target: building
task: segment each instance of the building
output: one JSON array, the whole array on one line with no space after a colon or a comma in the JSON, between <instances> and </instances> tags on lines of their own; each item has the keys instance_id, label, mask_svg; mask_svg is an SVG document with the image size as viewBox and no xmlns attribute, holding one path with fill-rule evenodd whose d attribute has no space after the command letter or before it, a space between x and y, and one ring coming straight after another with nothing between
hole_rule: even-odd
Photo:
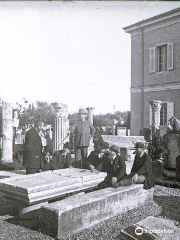
<instances>
[{"instance_id":1,"label":"building","mask_svg":"<svg viewBox=\"0 0 180 240\"><path fill-rule=\"evenodd\" d=\"M149 128L151 125L151 113L149 101L154 100L158 100L162 101L160 116L160 128L161 132L165 131L169 117L174 116L180 120L180 8L178 8L147 19L123 28L126 32L131 34L131 135L141 135L141 131L145 128Z\"/></svg>"}]
</instances>

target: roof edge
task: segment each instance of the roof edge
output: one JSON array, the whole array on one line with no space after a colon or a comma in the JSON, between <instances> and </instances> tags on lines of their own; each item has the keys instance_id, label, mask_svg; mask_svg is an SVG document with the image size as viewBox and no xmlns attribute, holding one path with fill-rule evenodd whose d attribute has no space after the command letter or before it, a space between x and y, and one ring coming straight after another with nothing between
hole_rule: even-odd
<instances>
[{"instance_id":1,"label":"roof edge","mask_svg":"<svg viewBox=\"0 0 180 240\"><path fill-rule=\"evenodd\" d=\"M145 27L152 24L157 23L164 20L180 15L180 8L175 8L177 9L173 9L169 11L162 13L146 19L130 25L126 27L123 28L123 29L126 33L130 33L134 30L138 29L139 28Z\"/></svg>"}]
</instances>

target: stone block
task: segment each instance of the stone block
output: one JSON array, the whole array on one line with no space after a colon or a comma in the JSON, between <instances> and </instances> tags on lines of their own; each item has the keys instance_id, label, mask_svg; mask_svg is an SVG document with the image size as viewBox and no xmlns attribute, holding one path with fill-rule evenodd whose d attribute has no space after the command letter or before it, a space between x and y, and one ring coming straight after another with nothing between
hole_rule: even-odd
<instances>
[{"instance_id":1,"label":"stone block","mask_svg":"<svg viewBox=\"0 0 180 240\"><path fill-rule=\"evenodd\" d=\"M133 224L120 232L122 233L114 240L128 240L132 239L137 240L143 239L150 240L154 239L161 240L178 240L180 235L180 228L174 225L173 221L171 220L156 217L150 216L134 224Z\"/></svg>"},{"instance_id":2,"label":"stone block","mask_svg":"<svg viewBox=\"0 0 180 240\"><path fill-rule=\"evenodd\" d=\"M164 160L164 167L167 169L176 169L176 158L180 153L180 135L174 133L164 134L164 138L166 142L167 153L167 157Z\"/></svg>"},{"instance_id":3,"label":"stone block","mask_svg":"<svg viewBox=\"0 0 180 240\"><path fill-rule=\"evenodd\" d=\"M116 145L120 147L121 148L127 148L131 149L132 147L132 150L135 146L136 142L146 142L144 138L144 136L122 136L106 135L102 135L101 137L104 142L107 142L111 145L109 146L114 145Z\"/></svg>"},{"instance_id":4,"label":"stone block","mask_svg":"<svg viewBox=\"0 0 180 240\"><path fill-rule=\"evenodd\" d=\"M153 161L152 162L152 166L153 174L155 178L162 178L164 171L164 163L160 160L155 160Z\"/></svg>"},{"instance_id":5,"label":"stone block","mask_svg":"<svg viewBox=\"0 0 180 240\"><path fill-rule=\"evenodd\" d=\"M92 172L88 170L78 169L73 168L71 169L63 169L52 171L48 171L35 174L31 175L19 175L12 178L8 178L0 180L0 192L1 192L11 199L19 201L27 206L54 199L66 196L67 194L72 193L78 192L96 187L97 187L99 183L103 181L107 175L106 173L102 172Z\"/></svg>"},{"instance_id":6,"label":"stone block","mask_svg":"<svg viewBox=\"0 0 180 240\"><path fill-rule=\"evenodd\" d=\"M127 187L123 187L116 189L112 188L108 188L96 191L79 196L69 198L49 204L41 208L40 220L41 228L42 233L49 235L52 237L60 239L73 235L81 231L110 218L114 216L122 214L128 211L142 206L145 204L149 204L153 202L153 189L149 190L144 190L143 185L137 184L139 185L132 185Z\"/></svg>"},{"instance_id":7,"label":"stone block","mask_svg":"<svg viewBox=\"0 0 180 240\"><path fill-rule=\"evenodd\" d=\"M176 159L176 180L179 181L180 181L180 157L179 155Z\"/></svg>"}]
</instances>

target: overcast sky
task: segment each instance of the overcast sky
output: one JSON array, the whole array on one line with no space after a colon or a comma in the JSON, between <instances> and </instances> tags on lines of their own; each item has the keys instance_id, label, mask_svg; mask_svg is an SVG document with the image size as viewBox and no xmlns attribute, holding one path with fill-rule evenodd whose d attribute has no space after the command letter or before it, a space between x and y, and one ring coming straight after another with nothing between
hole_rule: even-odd
<instances>
[{"instance_id":1,"label":"overcast sky","mask_svg":"<svg viewBox=\"0 0 180 240\"><path fill-rule=\"evenodd\" d=\"M42 100L50 102L56 101L68 104L70 112L75 112L81 107L95 107L95 113L111 113L115 110L130 110L130 87L131 61L130 57L131 49L130 35L124 32L122 28L138 21L172 9L180 6L179 2L87 2L51 2L0 2L0 75L1 83L0 94L3 99L10 102L19 101L24 97L30 101Z\"/></svg>"}]
</instances>

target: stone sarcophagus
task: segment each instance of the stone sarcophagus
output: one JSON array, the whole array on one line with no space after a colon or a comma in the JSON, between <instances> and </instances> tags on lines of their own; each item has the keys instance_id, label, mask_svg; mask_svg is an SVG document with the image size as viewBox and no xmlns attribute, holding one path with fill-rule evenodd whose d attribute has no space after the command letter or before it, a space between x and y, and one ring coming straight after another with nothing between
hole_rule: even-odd
<instances>
[{"instance_id":1,"label":"stone sarcophagus","mask_svg":"<svg viewBox=\"0 0 180 240\"><path fill-rule=\"evenodd\" d=\"M58 198L59 197L65 196L71 193L79 192L85 190L95 187L101 182L103 181L107 174L103 172L90 172L89 170L77 169L73 168L71 169L62 169L53 171L49 171L40 173L16 177L12 178L8 178L0 180L0 192L2 192L8 197L12 199L20 202L27 205L31 205L42 202Z\"/></svg>"},{"instance_id":2,"label":"stone sarcophagus","mask_svg":"<svg viewBox=\"0 0 180 240\"><path fill-rule=\"evenodd\" d=\"M108 173L100 172L92 172L88 170L79 169L75 168L69 169L63 169L33 174L27 176L19 175L12 178L8 178L0 180L0 192L6 197L19 202L19 217L26 219L31 218L38 217L39 215L41 206L47 205L51 201L55 201L63 198L69 195L85 191L96 188L98 184L104 180Z\"/></svg>"}]
</instances>

